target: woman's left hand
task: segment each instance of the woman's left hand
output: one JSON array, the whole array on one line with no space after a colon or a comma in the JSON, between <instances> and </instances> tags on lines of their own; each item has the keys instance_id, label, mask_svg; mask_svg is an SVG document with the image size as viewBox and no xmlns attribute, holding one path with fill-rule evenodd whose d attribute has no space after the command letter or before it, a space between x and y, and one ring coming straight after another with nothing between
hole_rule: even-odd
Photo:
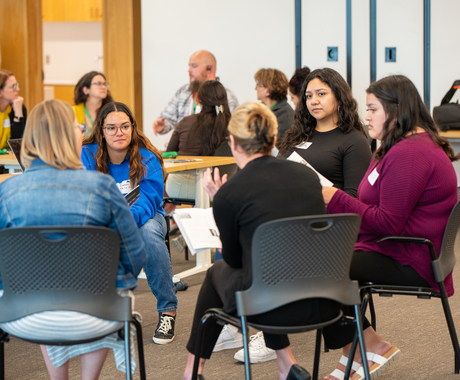
<instances>
[{"instance_id":1,"label":"woman's left hand","mask_svg":"<svg viewBox=\"0 0 460 380\"><path fill-rule=\"evenodd\" d=\"M213 180L211 170L212 169L208 168L204 175L203 182L203 184L204 188L211 198L211 200L213 199L215 195L222 185L226 183L227 179L227 174L225 174L222 178L221 180L220 176L219 169L215 167L214 174L214 178Z\"/></svg>"},{"instance_id":2,"label":"woman's left hand","mask_svg":"<svg viewBox=\"0 0 460 380\"><path fill-rule=\"evenodd\" d=\"M327 206L330 202L332 198L338 189L333 187L327 187L323 186L322 188L322 192L325 204Z\"/></svg>"}]
</instances>

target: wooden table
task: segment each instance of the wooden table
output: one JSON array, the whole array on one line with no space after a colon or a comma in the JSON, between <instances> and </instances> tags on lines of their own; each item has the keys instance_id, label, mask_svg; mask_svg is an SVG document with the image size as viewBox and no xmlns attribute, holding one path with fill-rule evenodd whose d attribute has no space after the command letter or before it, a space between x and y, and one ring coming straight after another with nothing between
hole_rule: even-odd
<instances>
[{"instance_id":1,"label":"wooden table","mask_svg":"<svg viewBox=\"0 0 460 380\"><path fill-rule=\"evenodd\" d=\"M10 151L9 150L7 154L1 154L0 157L0 165L4 165L5 167L10 173L18 172L22 171L19 165L12 152Z\"/></svg>"}]
</instances>

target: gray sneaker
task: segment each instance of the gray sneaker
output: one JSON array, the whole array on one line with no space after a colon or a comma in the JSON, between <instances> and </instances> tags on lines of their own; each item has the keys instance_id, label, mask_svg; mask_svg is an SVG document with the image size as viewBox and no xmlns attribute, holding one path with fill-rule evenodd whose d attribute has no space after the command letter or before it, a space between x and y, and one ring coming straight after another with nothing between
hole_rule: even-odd
<instances>
[{"instance_id":1,"label":"gray sneaker","mask_svg":"<svg viewBox=\"0 0 460 380\"><path fill-rule=\"evenodd\" d=\"M235 348L239 348L243 346L243 338L242 334L237 331L233 326L225 325L222 330L217 341L213 350L213 352L217 352L223 350Z\"/></svg>"},{"instance_id":2,"label":"gray sneaker","mask_svg":"<svg viewBox=\"0 0 460 380\"><path fill-rule=\"evenodd\" d=\"M249 351L250 363L253 364L260 363L276 359L276 351L266 347L263 335L261 331L256 334L250 337L249 347ZM244 349L240 349L234 356L234 360L235 359L239 361L244 362Z\"/></svg>"}]
</instances>

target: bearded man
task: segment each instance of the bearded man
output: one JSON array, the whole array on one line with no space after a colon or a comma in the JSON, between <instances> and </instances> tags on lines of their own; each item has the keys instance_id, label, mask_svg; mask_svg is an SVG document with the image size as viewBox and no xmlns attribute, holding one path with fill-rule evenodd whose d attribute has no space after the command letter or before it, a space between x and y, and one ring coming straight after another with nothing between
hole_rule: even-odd
<instances>
[{"instance_id":1,"label":"bearded man","mask_svg":"<svg viewBox=\"0 0 460 380\"><path fill-rule=\"evenodd\" d=\"M200 112L199 100L197 94L202 83L209 80L219 80L216 76L216 60L213 54L205 50L201 50L196 52L190 57L188 70L190 82L179 89L163 111L158 119L154 121L153 128L155 135L167 133L173 129L182 118ZM236 97L233 92L226 88L229 106L231 113L239 105Z\"/></svg>"}]
</instances>

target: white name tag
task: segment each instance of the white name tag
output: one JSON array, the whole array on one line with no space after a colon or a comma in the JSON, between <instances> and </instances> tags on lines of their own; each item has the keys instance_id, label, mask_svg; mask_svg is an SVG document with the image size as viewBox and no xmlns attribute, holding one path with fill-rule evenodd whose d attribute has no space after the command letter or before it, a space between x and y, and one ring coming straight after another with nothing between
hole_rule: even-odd
<instances>
[{"instance_id":1,"label":"white name tag","mask_svg":"<svg viewBox=\"0 0 460 380\"><path fill-rule=\"evenodd\" d=\"M304 142L300 144L295 147L301 149L306 149L313 143L309 142Z\"/></svg>"},{"instance_id":2,"label":"white name tag","mask_svg":"<svg viewBox=\"0 0 460 380\"><path fill-rule=\"evenodd\" d=\"M368 180L371 185L372 187L379 176L379 173L378 173L376 168L375 168L368 177Z\"/></svg>"},{"instance_id":3,"label":"white name tag","mask_svg":"<svg viewBox=\"0 0 460 380\"><path fill-rule=\"evenodd\" d=\"M117 183L117 185L120 191L123 195L126 194L131 191L132 187L131 189L130 181L128 180L126 180L120 183Z\"/></svg>"},{"instance_id":4,"label":"white name tag","mask_svg":"<svg viewBox=\"0 0 460 380\"><path fill-rule=\"evenodd\" d=\"M11 123L9 117L7 116L8 117L4 120L3 124L3 128L7 128L11 127Z\"/></svg>"}]
</instances>

